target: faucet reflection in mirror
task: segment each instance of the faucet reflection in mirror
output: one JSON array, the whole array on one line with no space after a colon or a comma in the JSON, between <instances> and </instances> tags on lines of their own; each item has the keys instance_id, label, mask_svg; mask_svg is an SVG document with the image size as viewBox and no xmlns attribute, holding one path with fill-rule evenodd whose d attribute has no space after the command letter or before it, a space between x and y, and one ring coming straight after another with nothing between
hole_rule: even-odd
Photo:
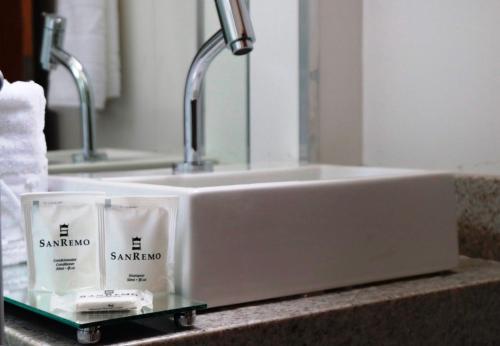
<instances>
[{"instance_id":1,"label":"faucet reflection in mirror","mask_svg":"<svg viewBox=\"0 0 500 346\"><path fill-rule=\"evenodd\" d=\"M215 0L218 14L222 29L213 35L200 49L191 65L186 82L184 100L184 162L176 165L174 169L174 173L182 173L212 171L212 162L204 160L205 149L204 132L204 116L201 103L203 81L211 63L226 47L230 48L234 55L246 55L252 51L255 40L255 36L247 5L245 0Z\"/></svg>"},{"instance_id":2,"label":"faucet reflection in mirror","mask_svg":"<svg viewBox=\"0 0 500 346\"><path fill-rule=\"evenodd\" d=\"M62 17L56 15L48 14L45 17L45 22L40 61L43 68L48 71L55 68L59 63L69 71L75 82L77 87L80 100L80 108L82 127L83 148L80 154L74 155L73 159L75 162L86 161L97 161L106 159L106 155L97 152L95 142L95 109L93 99L93 90L88 75L83 66L78 60L63 49L64 36L66 25L66 20Z\"/></svg>"}]
</instances>

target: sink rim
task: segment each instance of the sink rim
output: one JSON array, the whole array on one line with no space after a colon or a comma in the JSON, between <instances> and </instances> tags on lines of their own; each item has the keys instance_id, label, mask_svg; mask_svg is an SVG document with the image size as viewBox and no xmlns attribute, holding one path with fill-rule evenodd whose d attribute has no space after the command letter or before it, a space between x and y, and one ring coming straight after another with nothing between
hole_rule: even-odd
<instances>
[{"instance_id":1,"label":"sink rim","mask_svg":"<svg viewBox=\"0 0 500 346\"><path fill-rule=\"evenodd\" d=\"M305 186L309 187L368 182L382 182L397 179L412 179L431 176L440 177L453 175L453 172L412 169L388 168L356 166L347 166L316 164L311 165L295 166L275 168L262 168L241 170L179 175L168 174L135 176L109 177L99 178L98 181L105 183L111 183L117 186L130 185L138 187L147 187L157 191L158 189L167 191L171 193L190 194L201 192L217 192L224 191L287 188ZM215 179L233 178L239 175L248 177L255 174L276 173L296 172L300 170L322 170L327 169L334 170L337 168L346 170L345 176L331 178L305 179L301 180L295 179L267 182L223 183L205 186L181 186L174 183L169 184L168 179L180 179L186 181L194 181L206 178ZM354 175L348 170L365 171L365 175ZM168 181L163 182L164 178Z\"/></svg>"}]
</instances>

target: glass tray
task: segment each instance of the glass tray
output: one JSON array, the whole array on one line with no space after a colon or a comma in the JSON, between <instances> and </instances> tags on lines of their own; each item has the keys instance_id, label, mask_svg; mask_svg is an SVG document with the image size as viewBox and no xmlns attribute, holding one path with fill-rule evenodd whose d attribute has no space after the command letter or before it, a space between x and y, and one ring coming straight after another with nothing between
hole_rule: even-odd
<instances>
[{"instance_id":1,"label":"glass tray","mask_svg":"<svg viewBox=\"0 0 500 346\"><path fill-rule=\"evenodd\" d=\"M22 265L3 267L4 300L8 303L37 314L75 328L82 329L93 327L98 327L111 324L159 316L161 315L172 316L180 316L185 313L191 313L207 308L207 304L187 299L177 295L160 295L153 297L153 309L147 308L136 311L97 313L80 313L60 311L51 311L50 305L51 299L51 293L38 293L29 292L27 288L28 282L27 266L24 264Z\"/></svg>"}]
</instances>

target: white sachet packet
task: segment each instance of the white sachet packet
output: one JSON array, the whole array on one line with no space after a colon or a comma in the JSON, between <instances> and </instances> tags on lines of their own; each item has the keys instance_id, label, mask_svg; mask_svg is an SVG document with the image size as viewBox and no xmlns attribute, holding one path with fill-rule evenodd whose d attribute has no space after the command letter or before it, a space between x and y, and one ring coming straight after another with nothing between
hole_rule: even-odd
<instances>
[{"instance_id":1,"label":"white sachet packet","mask_svg":"<svg viewBox=\"0 0 500 346\"><path fill-rule=\"evenodd\" d=\"M99 289L102 284L99 253L102 230L102 203L106 196L102 193L79 193L46 193L26 194L21 196L24 219L28 256L29 289L36 291L44 291L62 293L83 290Z\"/></svg>"},{"instance_id":2,"label":"white sachet packet","mask_svg":"<svg viewBox=\"0 0 500 346\"><path fill-rule=\"evenodd\" d=\"M148 291L132 290L100 290L96 291L87 291L62 295L52 294L50 305L52 311L61 310L61 311L86 313L97 312L119 312L148 309L153 309L153 297L152 293Z\"/></svg>"},{"instance_id":3,"label":"white sachet packet","mask_svg":"<svg viewBox=\"0 0 500 346\"><path fill-rule=\"evenodd\" d=\"M105 289L132 289L147 290L156 294L166 294L174 291L174 279L173 270L175 242L175 234L178 203L178 197L137 197L118 197L106 199L104 212L105 218L105 232L103 254L105 268L101 268L105 275Z\"/></svg>"}]
</instances>

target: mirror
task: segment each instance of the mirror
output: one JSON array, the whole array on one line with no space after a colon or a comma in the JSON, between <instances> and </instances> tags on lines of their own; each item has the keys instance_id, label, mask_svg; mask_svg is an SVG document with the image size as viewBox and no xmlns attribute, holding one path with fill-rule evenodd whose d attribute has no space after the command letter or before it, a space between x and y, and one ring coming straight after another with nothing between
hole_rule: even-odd
<instances>
[{"instance_id":1,"label":"mirror","mask_svg":"<svg viewBox=\"0 0 500 346\"><path fill-rule=\"evenodd\" d=\"M316 16L317 0L287 2L284 7L284 0L273 0L266 3L248 2L257 36L256 48L249 56L237 57L224 50L210 66L205 82L204 95L206 156L223 164L244 164L250 162L290 161L308 160L310 152L309 147L308 124L312 110L317 110L317 88L308 88L309 83L317 83L318 68L316 52L319 48L314 37L318 35ZM96 121L98 147L132 150L138 152L162 153L172 162L181 161L183 152L183 99L186 74L195 54L200 46L219 29L220 25L214 4L203 0L191 0L180 3L173 0L152 0L145 4L130 0L119 0L117 14L120 24L118 30L120 39L121 77L121 96L108 98L102 110L98 111ZM80 144L77 109L50 106L58 112L60 148L78 148ZM73 51L83 50L82 57L89 54L84 47L73 42ZM68 35L75 30L68 19ZM275 137L274 145L268 146L269 137ZM58 76L56 70L51 77ZM114 42L107 42L108 48Z\"/></svg>"},{"instance_id":2,"label":"mirror","mask_svg":"<svg viewBox=\"0 0 500 346\"><path fill-rule=\"evenodd\" d=\"M154 0L147 3L127 0L118 0L117 15L119 22L118 33L120 54L115 56L121 59L121 73L117 80L121 80L120 96L107 99L103 109L99 110L96 117L97 143L99 148L113 148L165 154L172 162L181 161L183 152L183 100L185 83L188 69L198 49L205 40L220 28L215 6L211 2L192 0L180 2L172 0ZM205 85L206 135L207 156L223 163L247 163L248 122L247 91L248 87L247 76L248 58L236 57L225 51L218 57L210 68ZM58 112L60 148L77 148L82 144L76 108L50 106ZM84 57L90 54L70 41L71 34L81 40L77 19L68 18L68 29L66 34L70 49ZM55 70L50 78L53 84L64 79ZM60 10L71 17L72 11L64 6ZM114 65L107 65L108 73L113 71ZM116 42L106 42L108 47ZM49 92L49 106L52 97ZM100 88L94 88L98 93Z\"/></svg>"}]
</instances>

